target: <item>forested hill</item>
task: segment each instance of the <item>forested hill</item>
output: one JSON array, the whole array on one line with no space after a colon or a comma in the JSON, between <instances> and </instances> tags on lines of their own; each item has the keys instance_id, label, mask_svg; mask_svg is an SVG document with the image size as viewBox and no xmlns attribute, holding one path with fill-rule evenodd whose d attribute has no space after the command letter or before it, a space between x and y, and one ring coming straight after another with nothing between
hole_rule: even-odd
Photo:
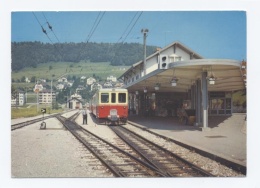
<instances>
[{"instance_id":1,"label":"forested hill","mask_svg":"<svg viewBox=\"0 0 260 188\"><path fill-rule=\"evenodd\" d=\"M12 42L12 70L17 71L22 69L26 67L37 67L37 65L41 63L54 62L74 62L76 63L83 60L94 62L109 62L113 65L131 65L143 59L143 45L136 43L118 43L114 44L108 43L61 43L53 44L37 42ZM156 46L147 46L147 56L155 52Z\"/></svg>"}]
</instances>

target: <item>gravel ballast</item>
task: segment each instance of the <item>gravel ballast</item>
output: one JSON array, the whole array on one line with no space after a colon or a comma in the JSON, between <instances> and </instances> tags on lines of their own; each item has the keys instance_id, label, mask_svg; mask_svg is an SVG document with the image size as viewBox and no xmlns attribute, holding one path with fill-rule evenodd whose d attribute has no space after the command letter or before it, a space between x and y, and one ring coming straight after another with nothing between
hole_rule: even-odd
<instances>
[{"instance_id":1,"label":"gravel ballast","mask_svg":"<svg viewBox=\"0 0 260 188\"><path fill-rule=\"evenodd\" d=\"M106 168L87 150L83 146L75 137L70 134L56 118L52 118L45 121L48 127L44 130L40 130L40 122L11 132L11 162L12 160L11 169L12 177L84 177L113 177L112 173L108 173Z\"/></svg>"}]
</instances>

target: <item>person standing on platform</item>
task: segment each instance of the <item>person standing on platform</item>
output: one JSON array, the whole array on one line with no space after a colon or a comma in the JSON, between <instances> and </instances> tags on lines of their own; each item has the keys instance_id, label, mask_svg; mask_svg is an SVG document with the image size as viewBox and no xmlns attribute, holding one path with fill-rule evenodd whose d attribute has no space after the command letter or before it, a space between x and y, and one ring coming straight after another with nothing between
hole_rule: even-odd
<instances>
[{"instance_id":1,"label":"person standing on platform","mask_svg":"<svg viewBox=\"0 0 260 188\"><path fill-rule=\"evenodd\" d=\"M86 124L87 124L87 113L85 109L82 110L83 121L83 125Z\"/></svg>"}]
</instances>

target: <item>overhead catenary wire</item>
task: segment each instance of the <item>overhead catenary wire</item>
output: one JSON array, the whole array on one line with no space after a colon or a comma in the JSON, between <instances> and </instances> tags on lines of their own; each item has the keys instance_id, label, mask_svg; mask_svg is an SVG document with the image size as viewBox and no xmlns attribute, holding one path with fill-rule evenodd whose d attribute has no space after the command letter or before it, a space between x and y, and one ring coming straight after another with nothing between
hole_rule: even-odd
<instances>
[{"instance_id":1,"label":"overhead catenary wire","mask_svg":"<svg viewBox=\"0 0 260 188\"><path fill-rule=\"evenodd\" d=\"M40 22L38 18L37 17L34 12L32 12L39 25L41 26L43 32L47 37L56 50L57 50L61 57L62 57L62 54L61 53L54 43L48 35L48 33L41 23Z\"/></svg>"},{"instance_id":2,"label":"overhead catenary wire","mask_svg":"<svg viewBox=\"0 0 260 188\"><path fill-rule=\"evenodd\" d=\"M124 42L128 36L129 35L136 24L137 22L140 18L143 13L143 11L141 11L139 15L135 21L131 28L122 42Z\"/></svg>"},{"instance_id":3,"label":"overhead catenary wire","mask_svg":"<svg viewBox=\"0 0 260 188\"><path fill-rule=\"evenodd\" d=\"M45 19L47 24L48 24L48 27L54 35L58 42L60 43L60 42L57 36L53 30L53 27L51 26L44 13L42 12L43 15Z\"/></svg>"},{"instance_id":4,"label":"overhead catenary wire","mask_svg":"<svg viewBox=\"0 0 260 188\"><path fill-rule=\"evenodd\" d=\"M115 45L119 44L121 39L122 39L126 32L127 32L126 36L124 38L121 43L125 43L124 42L132 31L138 21L143 13L143 11L140 12L140 13L138 12L137 11L131 20L123 33L116 43L113 45ZM115 55L111 60L112 62L115 58ZM108 71L104 71L104 73L108 73L109 75ZM110 46L108 49L109 52L110 48ZM139 13L139 15L137 14ZM131 25L131 29L130 27ZM128 33L127 31L128 29Z\"/></svg>"},{"instance_id":5,"label":"overhead catenary wire","mask_svg":"<svg viewBox=\"0 0 260 188\"><path fill-rule=\"evenodd\" d=\"M89 33L87 37L89 37L84 41L87 41L90 36L90 35L92 32L94 28L101 13L100 11L98 14L98 15L95 20L90 31L89 32Z\"/></svg>"},{"instance_id":6,"label":"overhead catenary wire","mask_svg":"<svg viewBox=\"0 0 260 188\"><path fill-rule=\"evenodd\" d=\"M86 42L88 43L91 38L96 30L102 19L105 13L106 12L101 13L100 11L91 29L87 39Z\"/></svg>"},{"instance_id":7,"label":"overhead catenary wire","mask_svg":"<svg viewBox=\"0 0 260 188\"><path fill-rule=\"evenodd\" d=\"M117 43L119 43L119 42L123 37L130 26L134 20L138 13L137 11L130 22L121 36L118 40Z\"/></svg>"}]
</instances>

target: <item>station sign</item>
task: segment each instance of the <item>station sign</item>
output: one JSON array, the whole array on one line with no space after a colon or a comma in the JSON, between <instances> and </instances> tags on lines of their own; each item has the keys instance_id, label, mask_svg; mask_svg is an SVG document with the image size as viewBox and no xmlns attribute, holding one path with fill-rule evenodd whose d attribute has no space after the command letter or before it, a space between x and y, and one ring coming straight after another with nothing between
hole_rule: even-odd
<instances>
[{"instance_id":1,"label":"station sign","mask_svg":"<svg viewBox=\"0 0 260 188\"><path fill-rule=\"evenodd\" d=\"M46 108L42 108L41 111L42 113L46 113Z\"/></svg>"}]
</instances>

